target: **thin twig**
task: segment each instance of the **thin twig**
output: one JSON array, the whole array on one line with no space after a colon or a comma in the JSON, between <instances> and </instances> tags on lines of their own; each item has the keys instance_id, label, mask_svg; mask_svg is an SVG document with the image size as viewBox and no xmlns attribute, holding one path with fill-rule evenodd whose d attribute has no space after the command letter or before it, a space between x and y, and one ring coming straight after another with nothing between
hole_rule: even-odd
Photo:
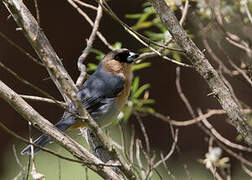
<instances>
[{"instance_id":1,"label":"thin twig","mask_svg":"<svg viewBox=\"0 0 252 180\"><path fill-rule=\"evenodd\" d=\"M140 169L141 174L141 178L144 179L146 176L145 169L144 171L143 165L141 160L140 147L141 141L138 139L136 139L136 157L138 164L138 165Z\"/></svg>"},{"instance_id":2,"label":"thin twig","mask_svg":"<svg viewBox=\"0 0 252 180\"><path fill-rule=\"evenodd\" d=\"M172 176L170 177L174 180L176 180L175 176L174 176L168 168L166 162L165 160L164 162L164 156L162 152L161 151L160 155L162 162L166 172L169 176Z\"/></svg>"},{"instance_id":3,"label":"thin twig","mask_svg":"<svg viewBox=\"0 0 252 180\"><path fill-rule=\"evenodd\" d=\"M29 177L30 172L34 157L34 153L33 155L34 151L34 148L32 138L32 131L31 124L30 122L26 123L28 124L28 135L29 135L28 139L30 144L31 144L31 156L29 156L29 160L27 166L28 166L27 169L27 177Z\"/></svg>"},{"instance_id":4,"label":"thin twig","mask_svg":"<svg viewBox=\"0 0 252 180\"><path fill-rule=\"evenodd\" d=\"M40 15L39 11L38 4L37 0L34 0L34 4L36 12L36 19L39 26L40 26Z\"/></svg>"},{"instance_id":5,"label":"thin twig","mask_svg":"<svg viewBox=\"0 0 252 180\"><path fill-rule=\"evenodd\" d=\"M183 164L185 165L183 166L185 171L188 178L188 180L192 180L192 177L189 170L187 166L187 164Z\"/></svg>"},{"instance_id":6,"label":"thin twig","mask_svg":"<svg viewBox=\"0 0 252 180\"><path fill-rule=\"evenodd\" d=\"M231 44L243 50L249 54L251 54L252 52L252 51L247 45L240 43L236 42L232 39L229 37L224 38Z\"/></svg>"},{"instance_id":7,"label":"thin twig","mask_svg":"<svg viewBox=\"0 0 252 180\"><path fill-rule=\"evenodd\" d=\"M182 11L182 16L179 22L181 26L182 26L186 18L188 12L189 6L189 0L186 0L185 3L185 5Z\"/></svg>"},{"instance_id":8,"label":"thin twig","mask_svg":"<svg viewBox=\"0 0 252 180\"><path fill-rule=\"evenodd\" d=\"M25 168L21 163L17 155L16 149L14 144L12 147L13 149L13 153L17 163L19 165L20 171L15 177L15 178L12 179L14 180L18 180L18 178L22 175L24 180L25 176L26 172L25 174Z\"/></svg>"},{"instance_id":9,"label":"thin twig","mask_svg":"<svg viewBox=\"0 0 252 180\"><path fill-rule=\"evenodd\" d=\"M15 42L10 39L4 34L1 32L0 31L0 36L4 39L11 45L17 49L19 51L30 59L37 64L44 67L44 64L42 63L37 59L30 54L24 49L20 46L15 43Z\"/></svg>"},{"instance_id":10,"label":"thin twig","mask_svg":"<svg viewBox=\"0 0 252 180\"><path fill-rule=\"evenodd\" d=\"M252 178L252 171L247 168L242 162L241 165L241 166L245 173L251 178Z\"/></svg>"},{"instance_id":11,"label":"thin twig","mask_svg":"<svg viewBox=\"0 0 252 180\"><path fill-rule=\"evenodd\" d=\"M215 136L204 126L202 124L198 124L201 129L209 136L215 139L215 141L219 147L225 151L236 159L240 161L240 162L252 167L252 162L249 161L240 155L233 151L217 140Z\"/></svg>"},{"instance_id":12,"label":"thin twig","mask_svg":"<svg viewBox=\"0 0 252 180\"><path fill-rule=\"evenodd\" d=\"M175 51L184 52L178 49L175 49L167 47L163 45L157 43L142 35L135 31L131 28L118 17L111 9L107 4L107 3L103 1L103 3L107 6L105 7L104 5L100 3L100 4L103 8L109 15L123 26L126 31L130 34L137 40L146 47L150 49L152 51L157 55L163 58L164 59L176 64L183 67L187 67L191 68L193 66L183 63L179 62L173 59L167 57L163 55L157 50L150 46L149 43L150 43L163 48Z\"/></svg>"},{"instance_id":13,"label":"thin twig","mask_svg":"<svg viewBox=\"0 0 252 180\"><path fill-rule=\"evenodd\" d=\"M180 52L184 52L183 50L179 49L171 48L158 43L148 38L134 30L128 25L121 20L113 11L107 3L106 1L102 0L102 3L97 0L96 0L103 8L106 13L107 13L115 20L121 25L123 26L125 30L138 40L140 40L146 43L147 44L152 44L166 49Z\"/></svg>"},{"instance_id":14,"label":"thin twig","mask_svg":"<svg viewBox=\"0 0 252 180\"><path fill-rule=\"evenodd\" d=\"M245 10L249 20L250 20L250 23L252 23L252 16L249 10L247 2L248 4L248 1L246 0L242 2L245 2L243 4L245 8Z\"/></svg>"},{"instance_id":15,"label":"thin twig","mask_svg":"<svg viewBox=\"0 0 252 180\"><path fill-rule=\"evenodd\" d=\"M88 168L85 168L85 180L89 180L88 172Z\"/></svg>"},{"instance_id":16,"label":"thin twig","mask_svg":"<svg viewBox=\"0 0 252 180\"><path fill-rule=\"evenodd\" d=\"M77 89L73 81L65 69L53 48L45 35L38 25L34 18L22 1L16 0L3 0L5 6L8 9L26 37L41 59L46 66L51 77L67 103L71 102L82 119L85 120L90 128L102 143L104 147L111 155L114 159L120 162L120 169L128 179L136 179L135 175L131 168L121 157L111 145L110 141L106 135L88 113L77 96ZM51 136L56 141L84 163L95 162L101 162L95 156L90 153L83 147L61 132L44 118L11 89L0 80L0 96L6 101L19 113L27 120L37 125L37 127L44 133ZM88 164L86 165L104 178L115 179L120 179L122 178L115 173L108 167L98 168L97 166Z\"/></svg>"},{"instance_id":17,"label":"thin twig","mask_svg":"<svg viewBox=\"0 0 252 180\"><path fill-rule=\"evenodd\" d=\"M60 107L64 107L63 108L66 106L62 106L62 103L56 100L53 96L49 95L49 94L33 84L26 80L20 76L15 72L9 68L4 65L4 64L0 62L0 67L1 67L11 74L17 79L23 83L37 91L43 95L49 98L47 99L49 101L48 99L51 99L54 103Z\"/></svg>"},{"instance_id":18,"label":"thin twig","mask_svg":"<svg viewBox=\"0 0 252 180\"><path fill-rule=\"evenodd\" d=\"M87 57L90 51L96 36L102 15L102 7L99 5L97 12L97 14L94 25L93 26L91 34L87 42L87 45L82 54L79 58L77 64L78 68L80 72L80 75L77 80L76 84L77 88L80 88L82 85L84 81L86 73L86 67L83 63Z\"/></svg>"},{"instance_id":19,"label":"thin twig","mask_svg":"<svg viewBox=\"0 0 252 180\"><path fill-rule=\"evenodd\" d=\"M8 128L0 121L0 128L2 128L5 132L9 134L15 138L22 141L23 142L27 144L33 145L35 147L39 148L43 151L44 151L61 159L77 163L83 164L83 161L82 161L75 159L69 158L56 153L53 151L49 149L38 145L33 143L26 139L20 136L13 131ZM117 167L120 165L113 165L109 164L99 163L100 164L96 164L98 166L103 167L101 166L113 167ZM94 164L94 163L90 163L90 165L96 165Z\"/></svg>"},{"instance_id":20,"label":"thin twig","mask_svg":"<svg viewBox=\"0 0 252 180\"><path fill-rule=\"evenodd\" d=\"M70 152L83 163L103 177L108 177L112 179L116 180L120 179L117 174L114 173L110 167L103 166L99 166L99 164L103 164L102 162L86 150L85 148L74 141L55 127L47 120L38 113L28 104L12 90L1 81L0 82L0 97L6 101L20 114L29 122L36 123L36 127L37 127L44 133L51 136L53 139ZM30 142L24 139L19 136L15 136L17 134L9 130L9 129L0 122L0 127L2 127L5 131L14 136L30 144ZM47 149L34 144L34 146L44 150ZM63 157L53 152L47 151L59 157Z\"/></svg>"},{"instance_id":21,"label":"thin twig","mask_svg":"<svg viewBox=\"0 0 252 180\"><path fill-rule=\"evenodd\" d=\"M228 148L220 142L218 141L215 142L219 145L217 146L219 146L229 154L231 155L238 160L243 163L251 167L252 167L252 162L250 161L249 161L239 154L235 152Z\"/></svg>"},{"instance_id":22,"label":"thin twig","mask_svg":"<svg viewBox=\"0 0 252 180\"><path fill-rule=\"evenodd\" d=\"M58 159L58 179L61 180L62 174L61 161L62 160Z\"/></svg>"},{"instance_id":23,"label":"thin twig","mask_svg":"<svg viewBox=\"0 0 252 180\"><path fill-rule=\"evenodd\" d=\"M149 58L153 57L158 56L157 53L156 53L152 51L151 52L147 52L140 54L140 56L136 59L136 63L139 63L143 60L147 58ZM172 41L172 37L168 38L168 40L163 44L166 46ZM163 50L165 50L165 48L161 47L157 50L157 51L161 53L162 53Z\"/></svg>"},{"instance_id":24,"label":"thin twig","mask_svg":"<svg viewBox=\"0 0 252 180\"><path fill-rule=\"evenodd\" d=\"M131 127L131 137L129 151L129 155L130 163L133 164L134 162L134 146L135 142L134 144L135 140L135 129L133 125Z\"/></svg>"},{"instance_id":25,"label":"thin twig","mask_svg":"<svg viewBox=\"0 0 252 180\"><path fill-rule=\"evenodd\" d=\"M194 118L196 117L191 105L190 104L188 100L184 94L181 87L180 78L180 67L177 67L176 70L176 87L180 97L184 103L187 108L187 109L192 117Z\"/></svg>"},{"instance_id":26,"label":"thin twig","mask_svg":"<svg viewBox=\"0 0 252 180\"><path fill-rule=\"evenodd\" d=\"M192 125L201 121L206 118L208 118L215 115L221 115L226 114L226 111L225 111L221 109L209 109L208 112L204 114L194 118L190 120L178 121L170 119L169 117L157 112L151 114L158 118L175 126L185 126ZM250 109L243 109L243 113L252 113L252 110Z\"/></svg>"},{"instance_id":27,"label":"thin twig","mask_svg":"<svg viewBox=\"0 0 252 180\"><path fill-rule=\"evenodd\" d=\"M207 50L207 51L215 62L218 63L219 67L219 69L224 71L226 73L230 75L233 73L226 67L226 66L222 61L214 52L210 46L208 42L206 37L205 36L201 37L203 38L202 41L204 45ZM206 33L203 34L206 35Z\"/></svg>"},{"instance_id":28,"label":"thin twig","mask_svg":"<svg viewBox=\"0 0 252 180\"><path fill-rule=\"evenodd\" d=\"M22 171L21 171L11 180L18 180L21 175L22 175Z\"/></svg>"},{"instance_id":29,"label":"thin twig","mask_svg":"<svg viewBox=\"0 0 252 180\"><path fill-rule=\"evenodd\" d=\"M180 25L173 11L172 11L164 0L150 0L152 5L156 11L159 16L162 22L167 29L174 38L177 43L185 52L185 53L201 77L204 78L209 87L215 95L216 99L222 107L227 113L228 117L235 127L237 131L241 134L247 144L252 147L252 129L248 122L248 118L243 115L239 103L237 103L224 82L205 56L204 54L190 38L184 30Z\"/></svg>"},{"instance_id":30,"label":"thin twig","mask_svg":"<svg viewBox=\"0 0 252 180\"><path fill-rule=\"evenodd\" d=\"M237 65L234 65L236 64L231 61L228 62L239 72L250 85L252 88L252 81L249 77L244 70L240 69Z\"/></svg>"},{"instance_id":31,"label":"thin twig","mask_svg":"<svg viewBox=\"0 0 252 180\"><path fill-rule=\"evenodd\" d=\"M209 1L209 4L213 5L215 7L211 8L213 12L213 14L214 14L217 21L220 25L223 25L223 23L221 11L221 1L219 0L214 0L214 3L213 3Z\"/></svg>"},{"instance_id":32,"label":"thin twig","mask_svg":"<svg viewBox=\"0 0 252 180\"><path fill-rule=\"evenodd\" d=\"M68 1L72 7L73 6L76 9L79 14L85 18L88 23L92 26L94 26L94 22L90 19L88 15L78 7L76 3L75 4L72 0L68 0ZM97 35L102 42L111 50L114 50L114 47L109 43L108 42L104 36L98 31L97 30Z\"/></svg>"},{"instance_id":33,"label":"thin twig","mask_svg":"<svg viewBox=\"0 0 252 180\"><path fill-rule=\"evenodd\" d=\"M169 159L169 158L173 153L175 149L178 139L178 129L176 129L175 132L175 136L174 141L171 148L169 152L164 158L157 162L153 165L153 169L155 169L162 163L168 159Z\"/></svg>"},{"instance_id":34,"label":"thin twig","mask_svg":"<svg viewBox=\"0 0 252 180\"><path fill-rule=\"evenodd\" d=\"M30 179L29 178L30 168L31 160L31 156L28 157L27 168L27 173L25 179L26 180ZM29 142L28 140L27 142Z\"/></svg>"},{"instance_id":35,"label":"thin twig","mask_svg":"<svg viewBox=\"0 0 252 180\"><path fill-rule=\"evenodd\" d=\"M32 169L31 167L31 172L30 172L33 179L45 180L45 176L42 174L38 172L37 171L35 165L34 151L33 140L31 136L31 126L32 126L31 122L28 122L29 128L29 139L31 146L31 163Z\"/></svg>"},{"instance_id":36,"label":"thin twig","mask_svg":"<svg viewBox=\"0 0 252 180\"><path fill-rule=\"evenodd\" d=\"M56 101L58 105L59 104L60 104L64 107L68 106L66 105L67 104L61 101L55 100L47 98L35 96L25 95L19 95L23 98L31 101L36 101L45 102L51 104L57 104L54 102Z\"/></svg>"},{"instance_id":37,"label":"thin twig","mask_svg":"<svg viewBox=\"0 0 252 180\"><path fill-rule=\"evenodd\" d=\"M206 120L208 119L203 119L202 122L212 133L217 139L226 145L235 149L237 149L243 151L252 152L252 149L248 147L243 146L238 144L236 144L223 137L220 133L218 133L214 127Z\"/></svg>"},{"instance_id":38,"label":"thin twig","mask_svg":"<svg viewBox=\"0 0 252 180\"><path fill-rule=\"evenodd\" d=\"M95 10L96 12L98 8L92 5L79 0L75 0L73 1L84 7L85 7Z\"/></svg>"},{"instance_id":39,"label":"thin twig","mask_svg":"<svg viewBox=\"0 0 252 180\"><path fill-rule=\"evenodd\" d=\"M216 168L215 168L211 166L210 165L210 170L214 177L215 178L218 180L223 180L223 179L216 170Z\"/></svg>"},{"instance_id":40,"label":"thin twig","mask_svg":"<svg viewBox=\"0 0 252 180\"><path fill-rule=\"evenodd\" d=\"M147 152L150 156L150 145L149 138L144 125L142 120L139 114L136 112L137 113L133 113L135 114L139 124L144 137L147 151Z\"/></svg>"},{"instance_id":41,"label":"thin twig","mask_svg":"<svg viewBox=\"0 0 252 180\"><path fill-rule=\"evenodd\" d=\"M121 148L121 149L125 157L128 161L130 161L126 146L126 139L125 134L123 130L123 128L121 124L119 124L119 128L121 140L121 145L122 143Z\"/></svg>"}]
</instances>

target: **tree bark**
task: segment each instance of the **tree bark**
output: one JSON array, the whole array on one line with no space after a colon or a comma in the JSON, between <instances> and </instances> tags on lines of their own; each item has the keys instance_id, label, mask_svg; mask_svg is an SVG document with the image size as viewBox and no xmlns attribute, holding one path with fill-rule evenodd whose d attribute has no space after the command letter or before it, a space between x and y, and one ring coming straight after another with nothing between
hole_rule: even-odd
<instances>
[{"instance_id":1,"label":"tree bark","mask_svg":"<svg viewBox=\"0 0 252 180\"><path fill-rule=\"evenodd\" d=\"M36 127L46 134L51 136L54 140L70 152L74 156L79 159L83 161L83 164L96 172L101 176L106 179L112 179L117 180L122 178L114 172L111 167L107 167L99 164L105 164L98 159L84 148L59 130L52 124L42 116L36 111L17 94L0 80L0 97L10 104L23 118L29 121Z\"/></svg>"},{"instance_id":2,"label":"tree bark","mask_svg":"<svg viewBox=\"0 0 252 180\"><path fill-rule=\"evenodd\" d=\"M195 69L206 81L208 85L212 91L214 96L218 101L222 107L227 113L227 114L230 119L232 124L236 127L237 131L241 134L247 144L252 147L252 130L247 120L244 116L241 110L240 106L235 100L228 88L215 70L206 58L205 56L191 39L187 35L186 33L180 25L177 19L174 14L164 0L151 0L152 5L156 11L160 18L162 22L173 37L179 46L184 50L186 55L193 65Z\"/></svg>"},{"instance_id":3,"label":"tree bark","mask_svg":"<svg viewBox=\"0 0 252 180\"><path fill-rule=\"evenodd\" d=\"M22 30L24 34L44 64L48 71L52 79L57 86L60 91L67 102L71 102L75 107L83 121L88 123L89 127L99 140L102 144L103 148L109 152L114 161L115 160L120 162L120 169L128 179L137 179L131 167L123 160L110 143L109 139L106 135L92 118L83 106L81 102L77 96L77 89L74 83L62 64L47 38L39 26L35 19L27 8L22 1L18 0L1 0L5 5L18 25Z\"/></svg>"}]
</instances>

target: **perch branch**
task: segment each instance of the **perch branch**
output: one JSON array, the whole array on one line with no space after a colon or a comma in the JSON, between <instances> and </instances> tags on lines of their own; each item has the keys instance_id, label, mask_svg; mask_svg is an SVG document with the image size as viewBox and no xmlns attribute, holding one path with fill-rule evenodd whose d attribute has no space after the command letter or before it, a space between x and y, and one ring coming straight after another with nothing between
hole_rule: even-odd
<instances>
[{"instance_id":1,"label":"perch branch","mask_svg":"<svg viewBox=\"0 0 252 180\"><path fill-rule=\"evenodd\" d=\"M252 130L246 118L243 114L241 109L230 92L228 88L215 70L206 58L205 56L191 39L187 35L186 33L180 25L177 19L174 14L168 6L164 0L150 0L153 6L160 17L162 22L170 33L174 38L177 43L185 52L185 53L190 60L193 65L195 69L200 75L200 76L204 78L218 101L222 107L226 112L232 123L236 128L237 130L242 136L247 144L252 147Z\"/></svg>"},{"instance_id":2,"label":"perch branch","mask_svg":"<svg viewBox=\"0 0 252 180\"><path fill-rule=\"evenodd\" d=\"M106 167L102 167L102 168L94 164L100 164L104 163L102 162L80 145L64 134L53 125L47 120L43 117L28 104L17 94L11 89L7 86L1 81L0 82L0 97L10 104L19 114L23 116L23 118L27 120L32 123L35 127L39 129L44 133L49 135L58 143L66 149L74 156L79 159L82 160L85 165L96 172L100 175L105 178L118 179L118 175L117 175L113 172L111 168Z\"/></svg>"},{"instance_id":3,"label":"perch branch","mask_svg":"<svg viewBox=\"0 0 252 180\"><path fill-rule=\"evenodd\" d=\"M35 19L23 3L22 1L16 0L3 0L5 5L17 23L22 29L24 34L40 58L46 66L49 73L52 79L57 86L63 96L68 103L72 102L80 116L81 119L85 120L88 124L93 133L97 136L106 150L111 154L114 159L119 161L121 166L120 167L121 170L125 175L128 179L135 179L135 175L132 170L130 166L126 163L123 160L120 156L111 145L111 144L104 132L103 132L83 107L81 101L77 97L77 89L74 83L71 78L66 71L57 55L53 49L44 33L42 32Z\"/></svg>"}]
</instances>

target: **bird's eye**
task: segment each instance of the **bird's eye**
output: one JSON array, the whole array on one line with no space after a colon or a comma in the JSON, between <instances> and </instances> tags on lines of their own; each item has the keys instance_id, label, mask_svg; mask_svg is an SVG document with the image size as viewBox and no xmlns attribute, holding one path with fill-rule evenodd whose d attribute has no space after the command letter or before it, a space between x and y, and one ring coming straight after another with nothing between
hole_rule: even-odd
<instances>
[{"instance_id":1,"label":"bird's eye","mask_svg":"<svg viewBox=\"0 0 252 180\"><path fill-rule=\"evenodd\" d=\"M118 54L114 56L114 59L118 61L128 63L132 63L134 60L135 59L139 56L138 54L128 51L124 51L120 53L118 53Z\"/></svg>"}]
</instances>

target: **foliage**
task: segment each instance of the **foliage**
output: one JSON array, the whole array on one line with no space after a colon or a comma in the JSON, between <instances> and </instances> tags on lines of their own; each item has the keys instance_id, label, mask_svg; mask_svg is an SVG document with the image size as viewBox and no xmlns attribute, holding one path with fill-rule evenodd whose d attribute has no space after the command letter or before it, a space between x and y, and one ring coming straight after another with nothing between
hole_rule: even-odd
<instances>
[{"instance_id":1,"label":"foliage","mask_svg":"<svg viewBox=\"0 0 252 180\"><path fill-rule=\"evenodd\" d=\"M143 113L153 113L154 111L154 109L148 105L154 104L153 103L155 102L154 99L150 99L149 97L149 93L148 89L150 88L150 84L145 84L141 86L140 85L140 79L137 75L137 77L135 77L131 88L131 94L129 98L123 111L123 116L121 116L118 120L119 123L122 119L124 122L127 121L129 119L133 112L134 111L140 112Z\"/></svg>"},{"instance_id":2,"label":"foliage","mask_svg":"<svg viewBox=\"0 0 252 180\"><path fill-rule=\"evenodd\" d=\"M178 48L176 44L172 41L172 37L160 20L160 19L157 15L154 9L149 2L145 2L144 4L143 2L143 8L142 12L135 14L126 14L125 17L129 19L133 19L137 22L131 27L136 31L143 31L144 35L146 35L149 39L158 43L168 45L168 47L173 48ZM180 52L172 51L165 49L161 51L163 55L167 56L168 55L172 56L177 61L181 62L182 57L181 59L182 54ZM178 4L182 4L177 1L166 1L171 7L172 9L176 10ZM144 48L140 50L143 52L150 52L150 48ZM160 48L152 44L152 48L158 49ZM189 35L192 37L190 34Z\"/></svg>"}]
</instances>

